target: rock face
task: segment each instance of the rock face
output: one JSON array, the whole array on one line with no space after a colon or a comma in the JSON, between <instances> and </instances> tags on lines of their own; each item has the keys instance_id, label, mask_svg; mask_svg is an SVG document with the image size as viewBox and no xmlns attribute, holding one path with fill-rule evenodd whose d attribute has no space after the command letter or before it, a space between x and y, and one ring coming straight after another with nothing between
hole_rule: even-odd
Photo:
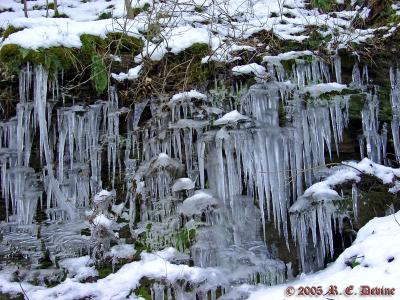
<instances>
[{"instance_id":1,"label":"rock face","mask_svg":"<svg viewBox=\"0 0 400 300\"><path fill-rule=\"evenodd\" d=\"M202 268L216 268L224 280L196 282L192 290L184 292L193 297L222 290L237 284L278 284L299 271L314 271L324 266L324 261L334 254L334 233L344 231L343 220L351 220L361 225L373 216L385 214L385 207L397 205L399 171L389 167L400 159L399 136L399 69L393 68L386 75L390 84L391 125L380 123L380 96L372 86L367 66L354 60L350 76L342 76L341 56L334 56L332 68L320 58L304 51L265 59L268 81L258 78L259 82L248 87L218 88L201 93L196 90L136 103L130 108L121 108L116 89L111 87L108 101L96 101L68 106L48 97L50 82L47 71L41 66L25 67L20 74L20 101L16 109L16 116L1 122L0 139L1 188L5 213L1 251L6 256L16 249L37 268L44 255L53 261L90 254L94 262L85 261L84 270L100 267L107 262L114 266L122 258L111 254L119 252L116 243L134 243L136 254L129 245L129 259L138 259L141 251L157 251L173 246L182 253L173 255L174 261ZM339 161L344 153L348 159L369 158L358 165L349 162L338 170L326 167L332 162ZM152 282L153 293L160 293L166 288L183 288L175 282ZM46 215L43 222L37 221L38 211ZM287 59L293 60L289 71L284 68ZM394 160L389 160L388 149L394 149Z\"/></svg>"}]
</instances>

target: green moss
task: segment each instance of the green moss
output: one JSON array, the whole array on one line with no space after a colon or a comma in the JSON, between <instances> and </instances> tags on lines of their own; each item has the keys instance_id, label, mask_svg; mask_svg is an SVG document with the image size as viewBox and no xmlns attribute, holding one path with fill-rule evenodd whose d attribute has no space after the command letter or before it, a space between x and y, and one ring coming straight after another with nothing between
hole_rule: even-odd
<instances>
[{"instance_id":1,"label":"green moss","mask_svg":"<svg viewBox=\"0 0 400 300\"><path fill-rule=\"evenodd\" d=\"M340 91L333 91L324 93L320 95L319 96L320 100L321 99L329 100L336 96L343 95L357 95L358 93L358 91L346 88Z\"/></svg>"},{"instance_id":2,"label":"green moss","mask_svg":"<svg viewBox=\"0 0 400 300\"><path fill-rule=\"evenodd\" d=\"M63 13L56 12L53 16L53 18L69 18L69 16L67 14Z\"/></svg>"},{"instance_id":3,"label":"green moss","mask_svg":"<svg viewBox=\"0 0 400 300\"><path fill-rule=\"evenodd\" d=\"M49 8L47 9L51 9L54 10L55 6L54 3L48 3L47 7Z\"/></svg>"},{"instance_id":4,"label":"green moss","mask_svg":"<svg viewBox=\"0 0 400 300\"><path fill-rule=\"evenodd\" d=\"M90 57L93 52L100 52L105 51L106 47L107 49L107 44L105 40L98 36L89 34L84 34L80 36L80 39L82 43L82 49L84 53L89 55Z\"/></svg>"},{"instance_id":5,"label":"green moss","mask_svg":"<svg viewBox=\"0 0 400 300\"><path fill-rule=\"evenodd\" d=\"M349 107L349 115L351 119L357 119L355 120L361 119L361 115L360 113L362 109L364 106L366 99L366 95L364 94L355 94L350 96Z\"/></svg>"},{"instance_id":6,"label":"green moss","mask_svg":"<svg viewBox=\"0 0 400 300\"><path fill-rule=\"evenodd\" d=\"M332 35L328 35L324 36L319 32L317 28L313 28L308 32L309 37L303 41L303 44L306 49L317 49L321 47L323 45L328 42L332 39Z\"/></svg>"},{"instance_id":7,"label":"green moss","mask_svg":"<svg viewBox=\"0 0 400 300\"><path fill-rule=\"evenodd\" d=\"M146 4L141 7L136 7L132 8L132 13L134 17L135 17L141 13L144 12L148 12L150 8L150 4L148 3L144 3Z\"/></svg>"},{"instance_id":8,"label":"green moss","mask_svg":"<svg viewBox=\"0 0 400 300\"><path fill-rule=\"evenodd\" d=\"M19 31L23 30L24 28L15 27L11 25L9 26L5 29L1 35L2 38L5 39L11 35L12 34Z\"/></svg>"},{"instance_id":9,"label":"green moss","mask_svg":"<svg viewBox=\"0 0 400 300\"><path fill-rule=\"evenodd\" d=\"M336 3L336 1L334 0L312 0L311 3L312 7L315 8L316 8L324 12L326 12L332 10Z\"/></svg>"},{"instance_id":10,"label":"green moss","mask_svg":"<svg viewBox=\"0 0 400 300\"><path fill-rule=\"evenodd\" d=\"M286 60L282 60L281 63L283 67L287 73L291 74L293 69L292 68L293 64L294 65L296 61L295 59L290 59Z\"/></svg>"},{"instance_id":11,"label":"green moss","mask_svg":"<svg viewBox=\"0 0 400 300\"><path fill-rule=\"evenodd\" d=\"M116 52L114 51L125 53L123 52L128 52L133 54L131 55L136 55L142 52L143 47L144 43L141 39L130 36L124 33L112 32L114 33L108 33L105 41L109 46L111 51Z\"/></svg>"},{"instance_id":12,"label":"green moss","mask_svg":"<svg viewBox=\"0 0 400 300\"><path fill-rule=\"evenodd\" d=\"M189 248L194 241L195 239L196 234L196 230L192 228L193 229L189 229L189 230L185 228L179 232L176 238L176 246L179 250L184 251L184 250Z\"/></svg>"},{"instance_id":13,"label":"green moss","mask_svg":"<svg viewBox=\"0 0 400 300\"><path fill-rule=\"evenodd\" d=\"M147 278L148 277L144 277L139 281L139 285L134 291L135 295L139 296L145 299L146 300L152 300L151 293L151 288L152 286L155 282L155 280Z\"/></svg>"},{"instance_id":14,"label":"green moss","mask_svg":"<svg viewBox=\"0 0 400 300\"><path fill-rule=\"evenodd\" d=\"M2 47L0 51L0 61L6 64L7 68L10 73L18 73L22 65L27 63L27 62L38 65L41 64L48 70L52 72L62 68L65 69L70 69L76 62L75 55L71 49L60 47L56 47L45 49L40 49L36 50L21 48L20 46L13 44L9 44Z\"/></svg>"},{"instance_id":15,"label":"green moss","mask_svg":"<svg viewBox=\"0 0 400 300\"><path fill-rule=\"evenodd\" d=\"M112 272L113 274L113 270L111 265L106 265L104 266L103 266L97 269L99 276L100 279L104 278L111 274Z\"/></svg>"},{"instance_id":16,"label":"green moss","mask_svg":"<svg viewBox=\"0 0 400 300\"><path fill-rule=\"evenodd\" d=\"M97 93L100 94L106 90L108 86L108 75L105 63L103 57L97 54L98 53L93 53L92 56L91 72L91 76L92 82Z\"/></svg>"},{"instance_id":17,"label":"green moss","mask_svg":"<svg viewBox=\"0 0 400 300\"><path fill-rule=\"evenodd\" d=\"M111 12L104 12L102 13L98 16L98 20L107 19L113 18L112 17L112 16Z\"/></svg>"}]
</instances>

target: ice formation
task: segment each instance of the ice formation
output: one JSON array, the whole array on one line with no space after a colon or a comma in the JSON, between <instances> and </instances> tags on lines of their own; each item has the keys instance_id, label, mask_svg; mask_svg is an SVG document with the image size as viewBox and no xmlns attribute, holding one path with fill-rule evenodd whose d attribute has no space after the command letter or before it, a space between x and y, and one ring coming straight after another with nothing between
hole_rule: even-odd
<instances>
[{"instance_id":1,"label":"ice formation","mask_svg":"<svg viewBox=\"0 0 400 300\"><path fill-rule=\"evenodd\" d=\"M56 99L47 99L48 90L53 88L56 96L56 84L49 84L48 73L40 66L26 66L20 73L20 100L16 109L16 116L0 123L1 190L5 205L7 222L1 224L4 233L3 252L17 246L38 265L42 241L53 258L61 259L73 281L96 274L90 259L74 260L76 256L89 255L95 259L99 254L117 259L132 257L136 248L126 245L111 246L118 237L114 231L125 225L134 239L143 247L156 251L172 246L184 253L176 259L186 263L190 260L205 273L214 268L226 275L214 284L196 279L196 288L190 295L174 282L153 284L152 289L155 300L165 291L188 298L210 293L215 296L217 287L227 293L231 285L245 283L281 284L292 269L277 258L272 245L268 244L268 227L271 223L283 237L288 247L291 239L295 240L299 249L302 272L321 268L326 256L333 253L333 233L344 217L335 209L342 196L332 188L342 182L351 182L354 214L358 208L357 171L345 167L329 177L320 169L339 151L344 129L348 125L350 96L345 94L348 88L365 92L367 98L362 113L363 134L360 138L360 154L369 158L352 167L389 181L400 175L397 171L376 165L386 162L387 134L386 126L378 122L378 96L367 90L368 70L355 63L351 86L342 83L340 57L334 56L334 77L326 63L308 51L264 57L266 78L247 88L237 86L231 90L217 85L215 90L204 93L193 90L176 94L170 98L150 99L133 105L131 109L121 108L115 88L111 86L108 101L98 100L91 104L60 105ZM391 69L393 118L392 131L395 143L399 138L398 104L399 70ZM46 226L41 225L40 240L37 236L38 223L34 220L37 210L47 214ZM144 109L149 109L152 118L141 122ZM90 237L80 234L90 223ZM138 268L136 263L119 272ZM123 191L117 189L122 178ZM146 262L159 259L148 256ZM283 107L286 119L280 118ZM400 151L395 144L397 160ZM120 117L129 111L126 118Z\"/></svg>"}]
</instances>

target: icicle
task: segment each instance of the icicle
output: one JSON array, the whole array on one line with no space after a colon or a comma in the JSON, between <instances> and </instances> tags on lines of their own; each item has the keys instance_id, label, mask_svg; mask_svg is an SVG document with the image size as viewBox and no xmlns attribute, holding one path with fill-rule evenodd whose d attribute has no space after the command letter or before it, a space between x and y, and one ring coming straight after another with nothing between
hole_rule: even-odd
<instances>
[{"instance_id":1,"label":"icicle","mask_svg":"<svg viewBox=\"0 0 400 300\"><path fill-rule=\"evenodd\" d=\"M358 191L357 187L355 183L353 183L352 186L352 196L353 210L354 218L357 222L358 218Z\"/></svg>"},{"instance_id":2,"label":"icicle","mask_svg":"<svg viewBox=\"0 0 400 300\"><path fill-rule=\"evenodd\" d=\"M342 79L341 75L342 71L341 62L341 58L337 53L334 57L333 55L334 69L336 78L336 82L338 83L342 83Z\"/></svg>"}]
</instances>

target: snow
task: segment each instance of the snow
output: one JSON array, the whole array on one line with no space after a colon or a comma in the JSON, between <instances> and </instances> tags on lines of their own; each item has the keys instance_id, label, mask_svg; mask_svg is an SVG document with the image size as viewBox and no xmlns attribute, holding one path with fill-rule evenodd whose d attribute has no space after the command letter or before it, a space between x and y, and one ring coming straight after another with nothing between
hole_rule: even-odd
<instances>
[{"instance_id":1,"label":"snow","mask_svg":"<svg viewBox=\"0 0 400 300\"><path fill-rule=\"evenodd\" d=\"M249 121L250 119L250 118L241 114L236 110L235 110L228 113L227 113L220 118L215 121L214 124L215 125L217 126L229 124L233 124L244 121Z\"/></svg>"},{"instance_id":2,"label":"snow","mask_svg":"<svg viewBox=\"0 0 400 300\"><path fill-rule=\"evenodd\" d=\"M141 278L145 277L174 282L181 280L196 283L202 283L206 281L211 283L220 281L221 274L218 270L211 268L190 267L186 265L177 265L170 262L177 254L176 250L172 248L168 248L155 253L142 253L140 261L126 264L115 273L113 273L104 278L92 283L82 283L78 282L74 279L68 278L63 282L55 287L49 288L35 286L27 283L23 283L23 288L31 300L52 299L67 300L86 298L93 298L101 300L110 299L125 299L138 285ZM0 276L0 290L5 293L17 293L21 292L21 288L17 282L10 282L10 274L1 271Z\"/></svg>"},{"instance_id":3,"label":"snow","mask_svg":"<svg viewBox=\"0 0 400 300\"><path fill-rule=\"evenodd\" d=\"M275 64L281 61L287 60L296 59L303 56L312 56L313 54L311 51L307 50L303 51L291 51L283 53L281 53L275 56L264 56L262 62L270 63Z\"/></svg>"},{"instance_id":4,"label":"snow","mask_svg":"<svg viewBox=\"0 0 400 300\"><path fill-rule=\"evenodd\" d=\"M317 97L321 95L322 94L332 92L341 92L342 90L347 88L347 85L334 82L330 82L332 83L325 83L317 84L310 86L308 86L304 88L304 92L309 93L310 93L311 97Z\"/></svg>"},{"instance_id":5,"label":"snow","mask_svg":"<svg viewBox=\"0 0 400 300\"><path fill-rule=\"evenodd\" d=\"M211 209L219 206L219 201L215 198L209 193L203 190L197 190L194 195L190 197L185 199L179 209L179 212L187 216L200 215L204 212Z\"/></svg>"},{"instance_id":6,"label":"snow","mask_svg":"<svg viewBox=\"0 0 400 300\"><path fill-rule=\"evenodd\" d=\"M107 228L111 228L114 222L108 218L103 214L100 214L94 218L93 223L95 226L99 226L99 225L103 226Z\"/></svg>"},{"instance_id":7,"label":"snow","mask_svg":"<svg viewBox=\"0 0 400 300\"><path fill-rule=\"evenodd\" d=\"M105 190L101 190L101 191L97 193L94 197L94 203L100 203L107 200L113 195L112 192Z\"/></svg>"},{"instance_id":8,"label":"snow","mask_svg":"<svg viewBox=\"0 0 400 300\"><path fill-rule=\"evenodd\" d=\"M201 93L196 90L191 90L187 92L184 92L173 95L169 103L170 104L186 100L195 99L203 100L207 100L207 96L205 94Z\"/></svg>"},{"instance_id":9,"label":"snow","mask_svg":"<svg viewBox=\"0 0 400 300\"><path fill-rule=\"evenodd\" d=\"M139 78L141 70L143 69L143 65L139 65L135 67L128 70L128 73L126 73L120 72L119 74L111 73L111 75L115 80L119 81L130 80L134 80L138 78Z\"/></svg>"},{"instance_id":10,"label":"snow","mask_svg":"<svg viewBox=\"0 0 400 300\"><path fill-rule=\"evenodd\" d=\"M73 278L74 281L78 281L78 282L85 279L89 277L94 277L98 276L98 273L94 266L93 262L88 255L87 256L83 256L81 257L64 259L59 262L59 265L63 268L67 270L68 274L68 276Z\"/></svg>"},{"instance_id":11,"label":"snow","mask_svg":"<svg viewBox=\"0 0 400 300\"><path fill-rule=\"evenodd\" d=\"M194 189L195 185L195 183L189 178L180 178L176 180L172 187L172 192L178 192L178 191Z\"/></svg>"},{"instance_id":12,"label":"snow","mask_svg":"<svg viewBox=\"0 0 400 300\"><path fill-rule=\"evenodd\" d=\"M301 286L321 286L325 294L331 285L336 285L339 292L344 291L346 287L354 285L354 293L359 293L360 286L395 288L395 295L399 294L400 286L400 239L392 238L400 235L400 212L384 217L373 219L360 229L352 246L348 248L340 255L336 261L323 270L314 274L307 275L303 274L296 280L287 282L286 284L268 288L264 287L253 288L249 286L242 286L241 289L246 290L250 292L249 300L274 299L283 299L286 287L292 286L296 289ZM348 296L344 295L336 295L333 299L357 299L362 298L361 295ZM360 264L352 268L348 264L354 261ZM305 296L291 296L290 299L303 299ZM313 299L326 299L326 295L321 297L313 296ZM387 296L388 300L390 298L394 299L398 296Z\"/></svg>"},{"instance_id":13,"label":"snow","mask_svg":"<svg viewBox=\"0 0 400 300\"><path fill-rule=\"evenodd\" d=\"M109 256L121 259L124 258L128 258L132 257L135 253L136 252L134 246L129 244L120 244L122 245L117 245L113 246L106 256Z\"/></svg>"},{"instance_id":14,"label":"snow","mask_svg":"<svg viewBox=\"0 0 400 300\"><path fill-rule=\"evenodd\" d=\"M59 1L59 13L68 15L64 18L52 18L54 11L50 9L46 18L45 0L28 1L28 10L29 18L24 18L22 4L16 0L3 0L0 9L12 9L0 13L0 27L5 28L10 25L24 29L9 36L2 44L15 43L25 48L36 49L56 46L81 47L80 36L84 34L91 34L103 37L109 32L126 31L130 36L141 37L140 32L145 32L155 15L160 16L160 36L164 38L146 41L142 53L134 58L139 64L145 55L153 60L160 60L168 52L176 54L198 43L207 44L211 50L209 55L202 59L203 63L210 61L230 62L240 60L233 53L239 51L255 51L253 43L237 42L249 38L253 34L262 30L271 31L279 38L285 40L302 41L307 38L306 26L325 26L324 35L332 34L334 38L327 45L333 49L344 47L351 42L358 43L372 37L376 29L354 29L351 25L352 19L358 15L365 19L370 9L365 8L358 12L358 8L332 14L327 14L305 8L305 0L285 1L284 5L276 1L258 0L249 2L236 0L230 1L228 6L222 0L214 1L181 1L175 4L160 2L154 3L147 0L135 1L134 7L142 7L147 2L152 8L147 12L143 12L125 24L124 15L124 2L119 0L105 0L87 1L67 0ZM114 74L116 80L124 80L125 76ZM105 14L109 14L109 19L98 19ZM215 23L214 15L218 15L218 23ZM390 36L392 28L385 28ZM197 11L199 6L203 7L204 11ZM175 11L169 19L171 10ZM265 62L269 59L266 55Z\"/></svg>"},{"instance_id":15,"label":"snow","mask_svg":"<svg viewBox=\"0 0 400 300\"><path fill-rule=\"evenodd\" d=\"M340 198L338 194L334 189L334 187L346 182L359 182L363 173L375 176L382 180L383 184L395 184L400 177L400 170L374 163L369 158L365 158L359 162L346 162L330 175L325 179L310 186L301 197L299 202L295 202L290 209L290 213L304 209L309 204L303 199L307 198L317 202L331 200L336 200Z\"/></svg>"},{"instance_id":16,"label":"snow","mask_svg":"<svg viewBox=\"0 0 400 300\"><path fill-rule=\"evenodd\" d=\"M265 67L256 63L252 63L250 64L238 66L232 68L232 71L234 75L253 74L258 77L263 77L261 76L265 75L266 71Z\"/></svg>"}]
</instances>

